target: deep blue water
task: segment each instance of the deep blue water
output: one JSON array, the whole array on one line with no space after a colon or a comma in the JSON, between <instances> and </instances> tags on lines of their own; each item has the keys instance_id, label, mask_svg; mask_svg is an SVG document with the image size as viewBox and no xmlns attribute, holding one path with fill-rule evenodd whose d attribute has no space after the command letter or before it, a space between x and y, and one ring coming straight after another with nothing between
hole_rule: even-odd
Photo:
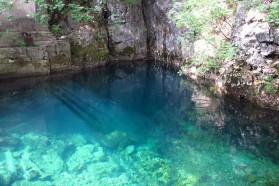
<instances>
[{"instance_id":1,"label":"deep blue water","mask_svg":"<svg viewBox=\"0 0 279 186\"><path fill-rule=\"evenodd\" d=\"M73 75L62 75L50 77L43 77L5 80L0 82L0 185L100 185L221 185L279 185L279 112L258 108L245 102L238 102L216 98L212 96L208 88L203 88L178 75L176 71L160 67L152 63L138 62L136 63L124 63Z\"/></svg>"}]
</instances>

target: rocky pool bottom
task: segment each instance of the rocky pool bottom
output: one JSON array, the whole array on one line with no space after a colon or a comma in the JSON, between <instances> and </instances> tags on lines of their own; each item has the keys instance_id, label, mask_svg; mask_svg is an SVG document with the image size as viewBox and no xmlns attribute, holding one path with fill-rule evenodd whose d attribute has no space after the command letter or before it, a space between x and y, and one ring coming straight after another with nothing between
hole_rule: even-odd
<instances>
[{"instance_id":1,"label":"rocky pool bottom","mask_svg":"<svg viewBox=\"0 0 279 186\"><path fill-rule=\"evenodd\" d=\"M26 186L33 185L43 186L52 185L155 185L238 185L279 185L279 113L270 110L260 109L246 103L236 103L232 101L214 98L207 89L202 88L181 77L174 71L160 67L153 63L138 62L117 65L103 69L98 69L85 73L55 77L30 78L25 80L7 80L0 82L0 185Z\"/></svg>"}]
</instances>

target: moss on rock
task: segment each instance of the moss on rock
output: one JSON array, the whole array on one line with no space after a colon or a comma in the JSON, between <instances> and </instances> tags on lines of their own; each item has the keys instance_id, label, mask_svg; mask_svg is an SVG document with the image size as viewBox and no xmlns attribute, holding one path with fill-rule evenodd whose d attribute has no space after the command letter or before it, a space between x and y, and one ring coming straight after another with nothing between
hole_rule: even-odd
<instances>
[{"instance_id":1,"label":"moss on rock","mask_svg":"<svg viewBox=\"0 0 279 186\"><path fill-rule=\"evenodd\" d=\"M72 56L74 60L81 61L94 61L99 62L97 61L107 60L109 56L109 52L107 48L103 46L99 47L95 45L91 44L92 45L88 45L84 47L83 47L77 44L73 44L75 45L72 45Z\"/></svg>"},{"instance_id":2,"label":"moss on rock","mask_svg":"<svg viewBox=\"0 0 279 186\"><path fill-rule=\"evenodd\" d=\"M65 54L59 54L57 55L56 55L51 58L50 59L50 63L53 64L63 64L67 63L71 60L70 57Z\"/></svg>"},{"instance_id":3,"label":"moss on rock","mask_svg":"<svg viewBox=\"0 0 279 186\"><path fill-rule=\"evenodd\" d=\"M136 53L136 51L135 47L127 47L123 49L122 52L123 55L130 56Z\"/></svg>"}]
</instances>

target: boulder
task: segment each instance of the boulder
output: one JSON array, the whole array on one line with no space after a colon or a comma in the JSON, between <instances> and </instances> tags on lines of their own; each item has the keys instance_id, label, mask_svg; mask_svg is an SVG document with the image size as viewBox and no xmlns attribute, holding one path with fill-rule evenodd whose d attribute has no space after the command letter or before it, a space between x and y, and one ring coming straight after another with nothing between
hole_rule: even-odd
<instances>
[{"instance_id":1,"label":"boulder","mask_svg":"<svg viewBox=\"0 0 279 186\"><path fill-rule=\"evenodd\" d=\"M112 148L122 148L127 146L131 141L127 134L124 132L116 130L116 131L111 132L106 135L100 140L101 144L107 147Z\"/></svg>"}]
</instances>

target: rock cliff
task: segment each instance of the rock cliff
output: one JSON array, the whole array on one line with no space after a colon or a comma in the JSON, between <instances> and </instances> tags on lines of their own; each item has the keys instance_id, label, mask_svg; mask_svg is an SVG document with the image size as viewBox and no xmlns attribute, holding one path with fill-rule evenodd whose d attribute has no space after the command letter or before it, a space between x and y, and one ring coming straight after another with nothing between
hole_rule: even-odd
<instances>
[{"instance_id":1,"label":"rock cliff","mask_svg":"<svg viewBox=\"0 0 279 186\"><path fill-rule=\"evenodd\" d=\"M176 66L181 66L186 58L188 58L191 54L191 50L185 46L190 43L179 43L179 38L187 32L187 28L178 28L175 23L175 22L168 18L168 11L172 8L174 0L167 0L162 2L157 0L144 0L143 2L144 10L144 14L146 22L148 34L148 42L149 52L151 56L157 60L162 61L173 64Z\"/></svg>"},{"instance_id":2,"label":"rock cliff","mask_svg":"<svg viewBox=\"0 0 279 186\"><path fill-rule=\"evenodd\" d=\"M256 9L239 2L236 12L232 17L236 18L230 20L232 26L228 28L223 28L230 37L230 42L238 48L237 59L227 59L221 64L221 68L217 71L211 71L204 73L199 73L195 65L189 65L182 71L185 75L191 78L198 83L210 83L214 91L220 93L224 96L234 97L240 100L248 100L262 106L274 109L279 111L279 64L278 59L279 55L278 34L278 28L273 26L265 20L266 14ZM201 48L205 48L203 52L212 52L212 46L208 45L203 39L197 41L191 40L179 42L180 37L187 33L187 28L179 28L168 14L174 9L173 3L182 2L177 0L170 0L162 2L155 0L147 1L143 1L144 6L146 23L148 30L148 41L149 51L153 58L170 63L175 66L182 66L186 60L189 60L196 52L202 55Z\"/></svg>"},{"instance_id":3,"label":"rock cliff","mask_svg":"<svg viewBox=\"0 0 279 186\"><path fill-rule=\"evenodd\" d=\"M233 61L227 61L221 69L220 74L217 81L220 88L225 92L222 93L235 97L244 98L265 107L273 108L279 110L279 79L278 75L279 69L278 53L279 55L278 28L273 27L270 23L265 21L265 14L255 9L249 9L242 4L237 8L236 19L236 23L233 29L231 39L234 44L240 48L238 59Z\"/></svg>"},{"instance_id":4,"label":"rock cliff","mask_svg":"<svg viewBox=\"0 0 279 186\"><path fill-rule=\"evenodd\" d=\"M157 0L146 0L129 2L124 0L104 1L95 1L100 4L101 11L98 12L97 19L88 24L74 22L69 15L63 21L61 33L62 37L55 37L54 35L21 12L12 23L6 21L4 25L0 27L0 74L2 78L41 74L48 74L54 72L68 70L77 70L90 68L103 65L110 61L152 58L177 67L183 66L186 60L190 59L202 46L208 53L212 50L210 46L204 44L202 40L196 41L192 38L185 41L179 40L190 30L186 27L178 27L174 21L170 18L169 14L174 8L173 4L181 2L180 0L167 0L162 2ZM235 22L227 32L231 35L230 42L238 47L238 58L233 60L225 60L218 71L199 74L193 65L183 70L184 74L198 82L210 81L212 87L221 94L240 99L247 99L262 106L279 110L279 73L279 29L273 26L265 20L265 14L240 4L234 16ZM6 32L7 28L11 32Z\"/></svg>"}]
</instances>

